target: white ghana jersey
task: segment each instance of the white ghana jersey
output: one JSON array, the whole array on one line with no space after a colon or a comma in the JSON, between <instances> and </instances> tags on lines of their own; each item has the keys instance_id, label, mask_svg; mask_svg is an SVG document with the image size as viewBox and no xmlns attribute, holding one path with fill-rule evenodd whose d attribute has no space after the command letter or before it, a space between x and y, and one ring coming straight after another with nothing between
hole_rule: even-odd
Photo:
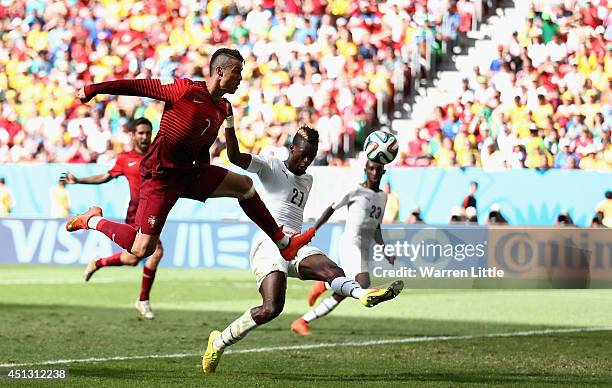
<instances>
[{"instance_id":1,"label":"white ghana jersey","mask_svg":"<svg viewBox=\"0 0 612 388\"><path fill-rule=\"evenodd\" d=\"M381 190L376 192L359 184L359 185L348 192L332 204L332 208L335 210L347 205L348 211L345 227L344 237L358 244L362 243L369 244L374 237L375 230L382 221L387 199L387 193Z\"/></svg>"},{"instance_id":2,"label":"white ghana jersey","mask_svg":"<svg viewBox=\"0 0 612 388\"><path fill-rule=\"evenodd\" d=\"M257 174L263 186L265 191L263 199L271 214L279 225L283 225L283 231L287 234L292 234L300 231L302 227L304 210L313 182L313 178L310 174L306 173L300 176L295 175L287 169L283 161L276 157L268 157L252 155L251 162L247 169L247 171Z\"/></svg>"}]
</instances>

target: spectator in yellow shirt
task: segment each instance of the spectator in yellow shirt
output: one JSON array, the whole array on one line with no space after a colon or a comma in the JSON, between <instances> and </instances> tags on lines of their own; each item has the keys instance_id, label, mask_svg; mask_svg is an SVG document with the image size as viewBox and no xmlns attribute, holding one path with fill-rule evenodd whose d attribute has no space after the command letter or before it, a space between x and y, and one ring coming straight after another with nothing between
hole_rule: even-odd
<instances>
[{"instance_id":1,"label":"spectator in yellow shirt","mask_svg":"<svg viewBox=\"0 0 612 388\"><path fill-rule=\"evenodd\" d=\"M550 162L547 154L539 148L535 148L532 153L528 155L525 161L525 167L533 169L537 169L544 170L550 167Z\"/></svg>"},{"instance_id":2,"label":"spectator in yellow shirt","mask_svg":"<svg viewBox=\"0 0 612 388\"><path fill-rule=\"evenodd\" d=\"M590 128L592 128L594 124L595 115L602 110L601 104L595 100L597 93L593 90L588 90L586 93L586 100L585 104L581 105L579 109L581 114L585 116L585 120L584 123Z\"/></svg>"},{"instance_id":3,"label":"spectator in yellow shirt","mask_svg":"<svg viewBox=\"0 0 612 388\"><path fill-rule=\"evenodd\" d=\"M447 167L451 167L454 165L455 157L455 153L452 149L452 142L450 138L444 138L441 147L435 152L433 156L435 160L435 166L444 168Z\"/></svg>"},{"instance_id":4,"label":"spectator in yellow shirt","mask_svg":"<svg viewBox=\"0 0 612 388\"><path fill-rule=\"evenodd\" d=\"M31 29L28 33L26 37L26 45L34 50L38 52L43 50L43 49L47 48L49 40L48 39L48 31L42 30L40 22L33 22Z\"/></svg>"},{"instance_id":5,"label":"spectator in yellow shirt","mask_svg":"<svg viewBox=\"0 0 612 388\"><path fill-rule=\"evenodd\" d=\"M282 123L290 122L296 120L297 116L297 110L290 103L287 95L282 95L281 99L273 105L272 109L274 113L277 122Z\"/></svg>"},{"instance_id":6,"label":"spectator in yellow shirt","mask_svg":"<svg viewBox=\"0 0 612 388\"><path fill-rule=\"evenodd\" d=\"M512 126L516 126L522 124L527 123L528 119L528 114L529 110L527 106L521 102L521 96L515 96L514 101L515 105L511 107L508 111L508 117Z\"/></svg>"},{"instance_id":7,"label":"spectator in yellow shirt","mask_svg":"<svg viewBox=\"0 0 612 388\"><path fill-rule=\"evenodd\" d=\"M550 103L546 101L545 96L539 93L538 98L538 106L534 108L533 112L533 116L535 123L538 127L545 127L548 117L553 115L554 111L553 107Z\"/></svg>"},{"instance_id":8,"label":"spectator in yellow shirt","mask_svg":"<svg viewBox=\"0 0 612 388\"><path fill-rule=\"evenodd\" d=\"M597 170L598 164L596 158L596 152L593 145L585 147L584 151L585 155L580 159L579 166L581 170L593 171Z\"/></svg>"},{"instance_id":9,"label":"spectator in yellow shirt","mask_svg":"<svg viewBox=\"0 0 612 388\"><path fill-rule=\"evenodd\" d=\"M51 209L51 217L56 218L67 218L70 214L70 197L64 182L60 181L56 186L54 186L50 189Z\"/></svg>"},{"instance_id":10,"label":"spectator in yellow shirt","mask_svg":"<svg viewBox=\"0 0 612 388\"><path fill-rule=\"evenodd\" d=\"M612 228L612 191L608 190L605 194L605 199L598 203L596 207L596 213L601 213L603 225L609 228Z\"/></svg>"},{"instance_id":11,"label":"spectator in yellow shirt","mask_svg":"<svg viewBox=\"0 0 612 388\"><path fill-rule=\"evenodd\" d=\"M399 198L397 195L391 192L391 187L389 183L386 183L382 189L387 193L387 200L383 218L383 223L392 223L398 220L400 203Z\"/></svg>"},{"instance_id":12,"label":"spectator in yellow shirt","mask_svg":"<svg viewBox=\"0 0 612 388\"><path fill-rule=\"evenodd\" d=\"M14 206L14 200L11 192L5 185L5 179L0 177L0 217L8 216L11 212Z\"/></svg>"}]
</instances>

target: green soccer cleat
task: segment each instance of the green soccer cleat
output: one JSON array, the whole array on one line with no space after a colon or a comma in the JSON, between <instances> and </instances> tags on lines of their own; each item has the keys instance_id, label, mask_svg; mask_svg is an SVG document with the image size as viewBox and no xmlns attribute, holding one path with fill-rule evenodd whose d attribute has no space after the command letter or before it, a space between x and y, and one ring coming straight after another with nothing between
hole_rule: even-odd
<instances>
[{"instance_id":1,"label":"green soccer cleat","mask_svg":"<svg viewBox=\"0 0 612 388\"><path fill-rule=\"evenodd\" d=\"M403 281L399 280L393 282L390 286L385 289L371 289L367 294L360 298L360 303L367 307L373 307L381 303L395 298L400 293L404 286Z\"/></svg>"},{"instance_id":2,"label":"green soccer cleat","mask_svg":"<svg viewBox=\"0 0 612 388\"><path fill-rule=\"evenodd\" d=\"M219 363L223 350L216 350L213 346L213 342L222 332L214 330L210 333L207 347L202 359L202 366L204 373L214 373Z\"/></svg>"}]
</instances>

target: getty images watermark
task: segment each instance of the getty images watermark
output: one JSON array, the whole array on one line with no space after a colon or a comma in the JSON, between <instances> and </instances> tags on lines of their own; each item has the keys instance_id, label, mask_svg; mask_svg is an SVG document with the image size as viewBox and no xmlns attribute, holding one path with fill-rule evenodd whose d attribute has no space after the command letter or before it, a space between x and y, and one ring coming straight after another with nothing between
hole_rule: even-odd
<instances>
[{"instance_id":1,"label":"getty images watermark","mask_svg":"<svg viewBox=\"0 0 612 388\"><path fill-rule=\"evenodd\" d=\"M385 283L391 278L405 278L408 288L612 288L612 229L553 227L533 227L529 228L478 226L459 226L435 227L420 225L394 225L383 228L382 233L384 244L376 244L368 247L368 269L373 282Z\"/></svg>"},{"instance_id":2,"label":"getty images watermark","mask_svg":"<svg viewBox=\"0 0 612 388\"><path fill-rule=\"evenodd\" d=\"M454 269L450 268L438 268L435 264L436 260L454 260L458 262L475 259L480 260L486 256L488 241L483 241L479 243L445 243L421 241L417 243L405 241L397 241L391 244L375 244L372 248L372 257L374 262L380 263L390 257L395 257L396 262L401 263L407 261L414 263L418 260L424 264L415 266L400 266L390 269L375 265L372 270L375 277L431 278L504 278L504 271L495 267L470 266L466 268ZM427 262L432 263L427 266Z\"/></svg>"}]
</instances>

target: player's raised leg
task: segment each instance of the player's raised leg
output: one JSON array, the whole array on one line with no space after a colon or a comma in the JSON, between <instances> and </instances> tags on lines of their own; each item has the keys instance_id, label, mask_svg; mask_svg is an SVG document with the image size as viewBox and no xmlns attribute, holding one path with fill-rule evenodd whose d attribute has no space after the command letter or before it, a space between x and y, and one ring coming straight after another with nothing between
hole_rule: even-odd
<instances>
[{"instance_id":1,"label":"player's raised leg","mask_svg":"<svg viewBox=\"0 0 612 388\"><path fill-rule=\"evenodd\" d=\"M282 312L285 301L286 286L287 282L285 273L279 271L275 271L268 274L262 282L259 290L262 297L262 304L247 311L222 331L214 331L210 333L207 347L202 360L202 366L205 373L210 373L215 372L225 348L236 343L241 340L252 330L274 319Z\"/></svg>"},{"instance_id":2,"label":"player's raised leg","mask_svg":"<svg viewBox=\"0 0 612 388\"><path fill-rule=\"evenodd\" d=\"M347 297L351 297L357 299L366 307L372 307L380 303L394 298L400 293L403 288L403 282L399 281L392 283L387 289L365 289L354 279L345 276L344 271L326 256L317 254L309 256L304 259L300 262L299 269L300 278L304 280L318 280L328 282L335 293Z\"/></svg>"},{"instance_id":3,"label":"player's raised leg","mask_svg":"<svg viewBox=\"0 0 612 388\"><path fill-rule=\"evenodd\" d=\"M300 248L308 243L314 235L314 229L311 228L302 233L295 233L290 237L284 234L282 230L278 225L254 188L252 178L226 170L225 175L223 179L209 197L213 198L222 197L230 197L237 198L241 207L249 218L265 233L272 239L280 251L282 256L287 260L293 259ZM212 166L206 174L210 177L212 168L221 169L220 167Z\"/></svg>"},{"instance_id":4,"label":"player's raised leg","mask_svg":"<svg viewBox=\"0 0 612 388\"><path fill-rule=\"evenodd\" d=\"M92 207L86 212L72 218L67 222L66 227L67 231L72 232L79 230L90 229L100 231L120 246L139 258L146 257L154 252L160 235L149 235L138 232L135 228L129 225L112 221L102 217L102 210L98 207Z\"/></svg>"},{"instance_id":5,"label":"player's raised leg","mask_svg":"<svg viewBox=\"0 0 612 388\"><path fill-rule=\"evenodd\" d=\"M185 177L148 177L143 179L140 188L140 197L134 223L140 228L131 225L112 221L102 217L102 210L98 207L92 207L85 213L75 216L67 222L66 229L70 232L85 229L94 229L99 231L130 253L140 259L150 256L155 252L160 234L170 211L180 196Z\"/></svg>"}]
</instances>

